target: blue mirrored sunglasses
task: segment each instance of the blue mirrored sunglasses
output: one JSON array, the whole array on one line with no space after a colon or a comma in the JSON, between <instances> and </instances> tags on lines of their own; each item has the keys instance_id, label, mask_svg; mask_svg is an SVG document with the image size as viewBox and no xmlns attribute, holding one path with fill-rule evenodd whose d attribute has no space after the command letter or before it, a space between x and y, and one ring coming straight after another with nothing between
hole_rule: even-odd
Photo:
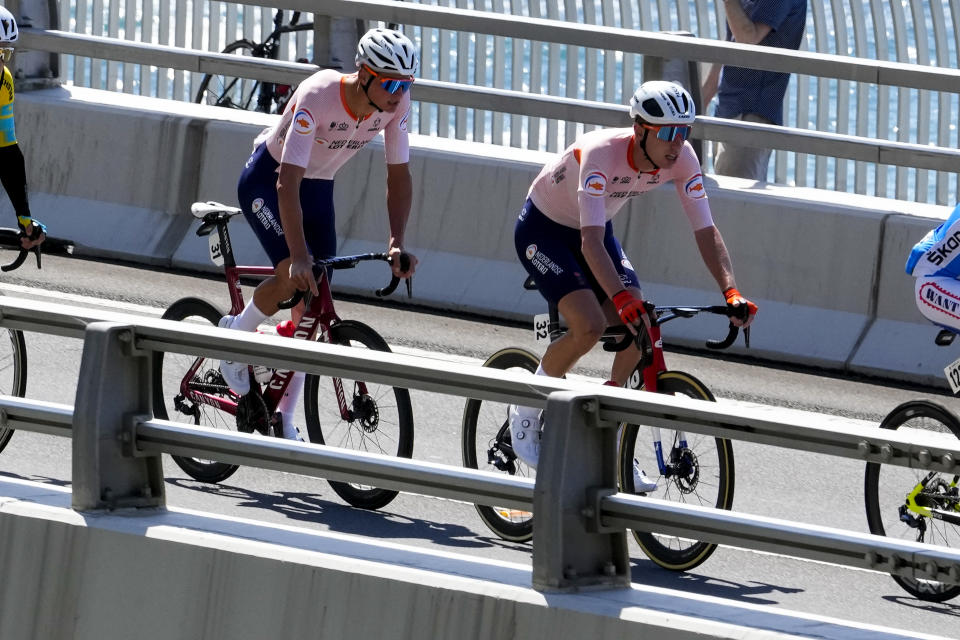
<instances>
[{"instance_id":1,"label":"blue mirrored sunglasses","mask_svg":"<svg viewBox=\"0 0 960 640\"><path fill-rule=\"evenodd\" d=\"M643 127L651 131L655 131L658 138L663 141L672 142L678 135L683 140L687 140L691 132L691 126L687 125L661 126L648 125L644 124Z\"/></svg>"},{"instance_id":2,"label":"blue mirrored sunglasses","mask_svg":"<svg viewBox=\"0 0 960 640\"><path fill-rule=\"evenodd\" d=\"M407 92L415 80L409 79L380 79L380 84L388 93L393 94L397 93L398 91L403 92Z\"/></svg>"}]
</instances>

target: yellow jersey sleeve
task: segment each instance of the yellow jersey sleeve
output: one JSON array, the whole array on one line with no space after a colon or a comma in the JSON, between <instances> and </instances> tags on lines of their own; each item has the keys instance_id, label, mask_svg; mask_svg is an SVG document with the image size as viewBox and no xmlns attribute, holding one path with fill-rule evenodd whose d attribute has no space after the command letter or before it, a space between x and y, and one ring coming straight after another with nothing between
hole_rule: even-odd
<instances>
[{"instance_id":1,"label":"yellow jersey sleeve","mask_svg":"<svg viewBox=\"0 0 960 640\"><path fill-rule=\"evenodd\" d=\"M4 66L2 78L2 85L0 85L0 147L10 146L17 143L15 132L13 107L14 99L14 94L13 77L8 67Z\"/></svg>"}]
</instances>

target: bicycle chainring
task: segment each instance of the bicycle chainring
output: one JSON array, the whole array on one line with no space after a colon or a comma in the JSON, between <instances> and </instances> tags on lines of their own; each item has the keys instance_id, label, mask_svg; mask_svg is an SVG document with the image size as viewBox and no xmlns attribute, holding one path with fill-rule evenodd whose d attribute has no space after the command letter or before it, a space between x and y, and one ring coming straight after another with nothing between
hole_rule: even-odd
<instances>
[{"instance_id":1,"label":"bicycle chainring","mask_svg":"<svg viewBox=\"0 0 960 640\"><path fill-rule=\"evenodd\" d=\"M269 435L270 416L258 386L240 398L237 404L236 422L238 431L245 433L252 433L256 431L263 435Z\"/></svg>"}]
</instances>

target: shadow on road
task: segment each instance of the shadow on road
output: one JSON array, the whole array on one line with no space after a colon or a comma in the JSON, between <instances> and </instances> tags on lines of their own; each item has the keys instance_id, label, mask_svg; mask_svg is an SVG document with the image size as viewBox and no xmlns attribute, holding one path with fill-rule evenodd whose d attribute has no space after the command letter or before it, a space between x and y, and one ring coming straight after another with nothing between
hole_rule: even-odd
<instances>
[{"instance_id":1,"label":"shadow on road","mask_svg":"<svg viewBox=\"0 0 960 640\"><path fill-rule=\"evenodd\" d=\"M882 596L884 600L899 604L912 609L945 615L960 617L960 604L954 604L950 602L944 602L940 603L924 601L909 595Z\"/></svg>"},{"instance_id":2,"label":"shadow on road","mask_svg":"<svg viewBox=\"0 0 960 640\"><path fill-rule=\"evenodd\" d=\"M674 572L661 568L650 560L632 558L631 580L635 583L678 590L756 604L780 604L781 600L761 596L779 593L784 594L801 593L804 589L788 587L774 584L754 581L744 582L736 582L701 574L685 572Z\"/></svg>"}]
</instances>

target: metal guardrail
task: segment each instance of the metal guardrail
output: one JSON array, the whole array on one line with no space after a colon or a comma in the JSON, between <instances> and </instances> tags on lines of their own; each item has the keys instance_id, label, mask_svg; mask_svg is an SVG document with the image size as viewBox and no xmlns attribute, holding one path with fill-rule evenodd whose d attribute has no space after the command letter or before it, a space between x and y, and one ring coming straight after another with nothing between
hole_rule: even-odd
<instances>
[{"instance_id":1,"label":"metal guardrail","mask_svg":"<svg viewBox=\"0 0 960 640\"><path fill-rule=\"evenodd\" d=\"M760 124L703 116L698 116L694 129L694 137L722 142L733 142L889 165L953 172L960 163L960 150L855 136ZM199 73L215 73L297 84L316 70L314 65L251 58L190 50L169 46L127 42L104 37L24 28L20 34L25 46L65 54L83 55L177 68ZM482 103L488 109L506 113L588 123L604 126L622 126L628 121L627 107L579 99L533 95L524 92L418 79L415 95L416 101L470 108ZM956 75L960 92L960 71Z\"/></svg>"},{"instance_id":2,"label":"metal guardrail","mask_svg":"<svg viewBox=\"0 0 960 640\"><path fill-rule=\"evenodd\" d=\"M725 409L722 405L680 397L670 397L419 358L238 332L5 297L0 298L0 326L85 338L76 406L72 413L65 406L0 396L0 418L5 426L73 437L73 505L78 511L165 505L160 453L195 456L339 480L368 483L433 496L535 510L534 587L544 591L573 590L587 586L626 586L630 580L624 528L683 534L692 538L863 568L960 583L960 550L706 508L682 505L616 492L616 470L581 453L614 445L611 436L620 420L674 428L679 421L687 431L889 464L960 472L960 442L947 434L910 434L858 427L819 426L813 418L754 408ZM324 375L342 375L440 393L545 407L550 429L538 470L537 482L475 470L227 432L152 419L150 403L150 361L153 350L236 359Z\"/></svg>"}]
</instances>

